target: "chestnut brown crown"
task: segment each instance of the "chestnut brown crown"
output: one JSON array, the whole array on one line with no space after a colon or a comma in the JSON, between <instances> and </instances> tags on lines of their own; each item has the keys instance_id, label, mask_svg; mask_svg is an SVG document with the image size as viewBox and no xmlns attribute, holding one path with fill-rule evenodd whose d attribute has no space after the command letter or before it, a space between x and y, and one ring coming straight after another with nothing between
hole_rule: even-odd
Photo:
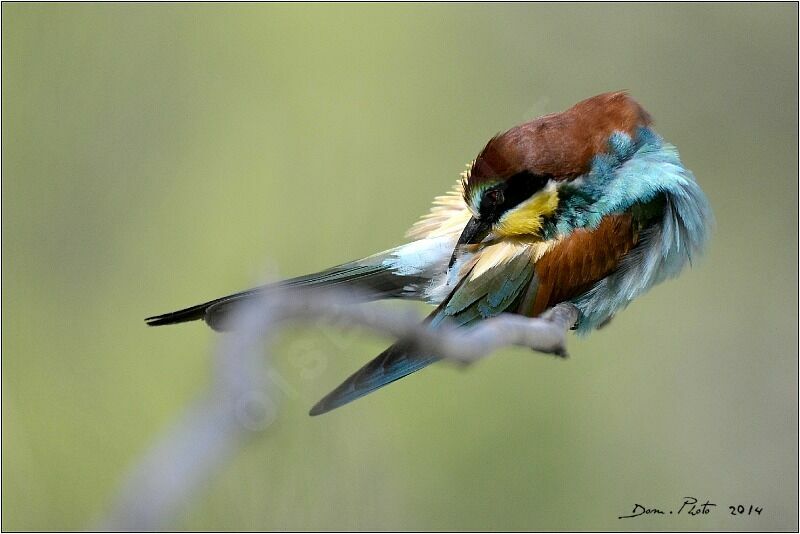
<instances>
[{"instance_id":1,"label":"chestnut brown crown","mask_svg":"<svg viewBox=\"0 0 800 534\"><path fill-rule=\"evenodd\" d=\"M652 121L650 115L631 97L623 90L598 95L582 101L563 112L543 116L517 126L492 138L478 156L464 182L464 198L469 204L475 191L481 189L481 185L503 181L522 173L559 180L568 180L589 172L593 156L606 152L610 136L617 130L633 136L637 128L650 125Z\"/></svg>"}]
</instances>

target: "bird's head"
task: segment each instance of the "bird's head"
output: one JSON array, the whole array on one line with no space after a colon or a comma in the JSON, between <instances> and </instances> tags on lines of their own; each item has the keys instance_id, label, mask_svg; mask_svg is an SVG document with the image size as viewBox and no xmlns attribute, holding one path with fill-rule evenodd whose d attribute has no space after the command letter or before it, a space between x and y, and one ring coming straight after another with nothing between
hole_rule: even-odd
<instances>
[{"instance_id":1,"label":"bird's head","mask_svg":"<svg viewBox=\"0 0 800 534\"><path fill-rule=\"evenodd\" d=\"M638 128L649 126L651 119L647 112L634 100L624 92L602 94L580 102L564 112L543 116L515 127L491 139L480 153L462 181L464 200L472 214L458 241L454 257L461 245L482 243L487 237L493 240L509 238L536 239L541 237L540 233L545 219L556 215L559 207L559 189L578 178L585 179L595 156L607 152L610 137L617 131L633 137Z\"/></svg>"}]
</instances>

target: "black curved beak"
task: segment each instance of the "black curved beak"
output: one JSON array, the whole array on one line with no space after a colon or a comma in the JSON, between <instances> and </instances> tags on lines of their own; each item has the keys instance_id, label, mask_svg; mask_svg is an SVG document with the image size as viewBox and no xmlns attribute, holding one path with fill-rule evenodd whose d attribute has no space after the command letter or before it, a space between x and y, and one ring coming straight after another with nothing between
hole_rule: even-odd
<instances>
[{"instance_id":1,"label":"black curved beak","mask_svg":"<svg viewBox=\"0 0 800 534\"><path fill-rule=\"evenodd\" d=\"M480 243L488 234L491 229L492 225L491 221L476 219L475 217L471 217L461 234L455 247L449 263L448 268L452 267L456 259L456 255L459 249L463 245Z\"/></svg>"}]
</instances>

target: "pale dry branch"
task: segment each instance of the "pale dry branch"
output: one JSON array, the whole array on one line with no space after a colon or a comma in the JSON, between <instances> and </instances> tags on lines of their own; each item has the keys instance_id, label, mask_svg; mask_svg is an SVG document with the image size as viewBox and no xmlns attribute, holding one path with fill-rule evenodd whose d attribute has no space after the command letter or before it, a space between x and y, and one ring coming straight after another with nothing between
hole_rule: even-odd
<instances>
[{"instance_id":1,"label":"pale dry branch","mask_svg":"<svg viewBox=\"0 0 800 534\"><path fill-rule=\"evenodd\" d=\"M162 528L205 482L211 478L216 470L235 454L244 438L269 426L278 411L276 389L286 390L286 385L276 378L270 367L270 347L286 321L324 321L339 327L360 327L410 342L447 360L463 363L474 362L505 346L523 346L537 351L565 356L565 335L578 318L578 310L572 304L559 304L539 318L534 319L508 314L485 320L470 328L455 328L446 322L434 329L426 327L417 315L385 307L359 306L365 299L357 293L327 290L281 289L267 293L243 306L230 320L231 333L222 336L214 357L215 368L210 389L189 406L183 416L162 434L134 465L126 477L109 513L95 526L97 530L130 531L148 531Z\"/></svg>"},{"instance_id":2,"label":"pale dry branch","mask_svg":"<svg viewBox=\"0 0 800 534\"><path fill-rule=\"evenodd\" d=\"M386 307L365 307L351 305L366 300L336 291L297 290L291 293L292 297L283 301L280 309L275 312L277 318L308 321L319 320L345 327L358 326L396 338L412 342L420 348L435 353L444 359L462 363L470 363L487 356L498 349L509 346L521 346L540 352L566 356L566 333L578 320L578 310L574 305L567 303L558 304L538 318L530 318L512 314L504 314L481 321L474 326L457 328L445 321L434 329L427 328L416 314L402 313ZM231 328L236 328L233 322Z\"/></svg>"}]
</instances>

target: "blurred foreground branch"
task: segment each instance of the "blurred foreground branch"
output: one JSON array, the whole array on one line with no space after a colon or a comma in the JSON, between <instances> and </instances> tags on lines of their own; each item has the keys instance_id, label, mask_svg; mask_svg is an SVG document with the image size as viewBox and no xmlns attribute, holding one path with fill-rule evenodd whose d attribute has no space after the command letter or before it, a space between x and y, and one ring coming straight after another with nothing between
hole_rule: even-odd
<instances>
[{"instance_id":1,"label":"blurred foreground branch","mask_svg":"<svg viewBox=\"0 0 800 534\"><path fill-rule=\"evenodd\" d=\"M425 326L417 314L401 312L384 307L354 306L365 301L362 295L329 290L276 289L242 306L230 320L231 333L222 337L214 356L215 369L210 389L189 406L184 415L162 434L135 464L126 477L108 515L96 526L96 530L129 531L148 531L163 528L179 508L186 505L193 494L220 466L234 455L243 439L268 426L277 414L275 387L286 389L270 366L271 346L286 321L323 321L341 328L361 327L411 342L448 360L464 363L473 362L504 346L523 346L541 352L566 356L565 343L566 332L577 321L578 311L572 304L559 304L537 319L507 314L482 321L473 327L457 328L445 323L433 330Z\"/></svg>"}]
</instances>

